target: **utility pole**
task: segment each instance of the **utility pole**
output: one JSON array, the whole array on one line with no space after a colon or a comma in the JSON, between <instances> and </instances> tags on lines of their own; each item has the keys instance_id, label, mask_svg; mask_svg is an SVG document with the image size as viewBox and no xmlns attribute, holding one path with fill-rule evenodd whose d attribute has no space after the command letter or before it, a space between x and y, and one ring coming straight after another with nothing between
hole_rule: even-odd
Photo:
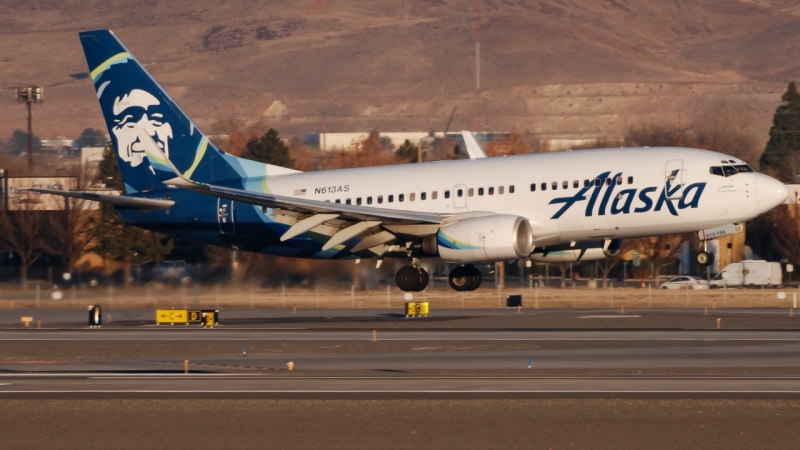
<instances>
[{"instance_id":1,"label":"utility pole","mask_svg":"<svg viewBox=\"0 0 800 450\"><path fill-rule=\"evenodd\" d=\"M16 98L18 102L25 103L27 104L27 115L28 131L27 135L28 141L27 149L28 157L29 169L33 168L32 121L32 103L43 103L44 92L43 87L30 85L32 86L16 89Z\"/></svg>"},{"instance_id":2,"label":"utility pole","mask_svg":"<svg viewBox=\"0 0 800 450\"><path fill-rule=\"evenodd\" d=\"M480 10L481 0L476 0L475 40L475 50L476 72L476 107L475 132L483 132L483 127L481 117L481 97L480 74L480 34L481 14Z\"/></svg>"}]
</instances>

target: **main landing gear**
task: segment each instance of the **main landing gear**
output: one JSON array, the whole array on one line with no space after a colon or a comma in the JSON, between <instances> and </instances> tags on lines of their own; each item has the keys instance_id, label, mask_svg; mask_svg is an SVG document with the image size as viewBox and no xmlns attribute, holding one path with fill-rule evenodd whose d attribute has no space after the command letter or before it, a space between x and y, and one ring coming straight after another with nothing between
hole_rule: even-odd
<instances>
[{"instance_id":1,"label":"main landing gear","mask_svg":"<svg viewBox=\"0 0 800 450\"><path fill-rule=\"evenodd\" d=\"M699 251L696 256L696 261L699 265L704 267L713 264L714 260L714 254L708 251L707 245L707 241L703 240L700 244L703 246L703 250Z\"/></svg>"},{"instance_id":2,"label":"main landing gear","mask_svg":"<svg viewBox=\"0 0 800 450\"><path fill-rule=\"evenodd\" d=\"M396 285L402 290L408 292L419 292L423 290L427 287L429 280L428 272L419 265L419 261L415 258L412 262L412 266L407 266L400 269L396 275Z\"/></svg>"},{"instance_id":3,"label":"main landing gear","mask_svg":"<svg viewBox=\"0 0 800 450\"><path fill-rule=\"evenodd\" d=\"M482 279L480 271L472 265L467 265L454 268L449 275L449 282L452 288L457 291L474 291L481 285Z\"/></svg>"}]
</instances>

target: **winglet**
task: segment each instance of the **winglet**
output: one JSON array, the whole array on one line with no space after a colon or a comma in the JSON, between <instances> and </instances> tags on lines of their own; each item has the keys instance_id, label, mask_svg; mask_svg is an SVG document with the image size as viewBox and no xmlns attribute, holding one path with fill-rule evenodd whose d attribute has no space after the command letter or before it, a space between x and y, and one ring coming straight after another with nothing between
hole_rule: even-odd
<instances>
[{"instance_id":1,"label":"winglet","mask_svg":"<svg viewBox=\"0 0 800 450\"><path fill-rule=\"evenodd\" d=\"M475 159L486 158L487 156L481 148L473 136L471 132L467 131L462 131L462 136L463 136L467 151L469 155L470 159Z\"/></svg>"}]
</instances>

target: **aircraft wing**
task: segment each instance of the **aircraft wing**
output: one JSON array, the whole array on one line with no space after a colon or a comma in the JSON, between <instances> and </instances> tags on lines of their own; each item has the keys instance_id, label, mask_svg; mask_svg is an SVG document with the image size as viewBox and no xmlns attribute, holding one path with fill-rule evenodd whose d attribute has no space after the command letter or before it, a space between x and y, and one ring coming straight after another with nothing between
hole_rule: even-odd
<instances>
[{"instance_id":1,"label":"aircraft wing","mask_svg":"<svg viewBox=\"0 0 800 450\"><path fill-rule=\"evenodd\" d=\"M377 208L359 205L352 205L255 192L241 189L196 182L182 175L155 143L146 146L145 153L154 170L165 185L197 192L216 197L273 209L275 214L290 215L290 228L279 238L284 241L300 235L326 223L337 228L334 233L322 247L322 252L355 238L362 238L360 242L349 251L355 252L367 250L380 255L385 251L385 245L395 241L397 234L422 235L434 234L447 219L440 214L414 211Z\"/></svg>"},{"instance_id":2,"label":"aircraft wing","mask_svg":"<svg viewBox=\"0 0 800 450\"><path fill-rule=\"evenodd\" d=\"M240 189L196 183L192 182L186 183L184 179L179 182L168 180L165 184L207 194L212 196L260 206L267 208L284 209L302 213L321 214L337 214L339 218L353 220L379 220L386 223L397 224L441 224L443 220L440 214L413 211L376 208L364 206L335 203L270 194L259 193Z\"/></svg>"},{"instance_id":3,"label":"aircraft wing","mask_svg":"<svg viewBox=\"0 0 800 450\"><path fill-rule=\"evenodd\" d=\"M50 189L28 188L27 191L37 192L45 194L57 195L61 196L111 204L119 207L140 210L156 210L167 209L175 205L174 200L160 199L151 199L118 195L99 194L91 192L55 190Z\"/></svg>"}]
</instances>

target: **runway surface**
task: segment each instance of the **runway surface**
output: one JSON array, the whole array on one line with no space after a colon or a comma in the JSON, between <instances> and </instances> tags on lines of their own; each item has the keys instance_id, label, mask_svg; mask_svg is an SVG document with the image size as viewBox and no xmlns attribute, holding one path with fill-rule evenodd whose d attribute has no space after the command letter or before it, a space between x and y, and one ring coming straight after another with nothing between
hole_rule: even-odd
<instances>
[{"instance_id":1,"label":"runway surface","mask_svg":"<svg viewBox=\"0 0 800 450\"><path fill-rule=\"evenodd\" d=\"M741 311L727 310L709 317L694 311L541 311L520 314L506 310L455 312L425 319L407 319L374 311L325 311L323 315L243 310L226 316L235 322L208 330L186 325L154 326L140 318L151 312L136 312L95 330L53 314L53 326L27 330L15 324L0 330L0 430L4 448L246 448L450 448L459 449L560 448L614 449L623 448L793 448L800 434L800 334L797 319L777 310Z\"/></svg>"},{"instance_id":2,"label":"runway surface","mask_svg":"<svg viewBox=\"0 0 800 450\"><path fill-rule=\"evenodd\" d=\"M794 397L800 393L800 333L793 331L735 330L671 331L479 331L384 330L375 333L358 330L177 329L142 328L119 329L0 331L3 353L0 363L0 396L57 396L143 394L255 397L381 397L411 394L422 397L429 395L504 397L514 394L533 396L701 396Z\"/></svg>"}]
</instances>

